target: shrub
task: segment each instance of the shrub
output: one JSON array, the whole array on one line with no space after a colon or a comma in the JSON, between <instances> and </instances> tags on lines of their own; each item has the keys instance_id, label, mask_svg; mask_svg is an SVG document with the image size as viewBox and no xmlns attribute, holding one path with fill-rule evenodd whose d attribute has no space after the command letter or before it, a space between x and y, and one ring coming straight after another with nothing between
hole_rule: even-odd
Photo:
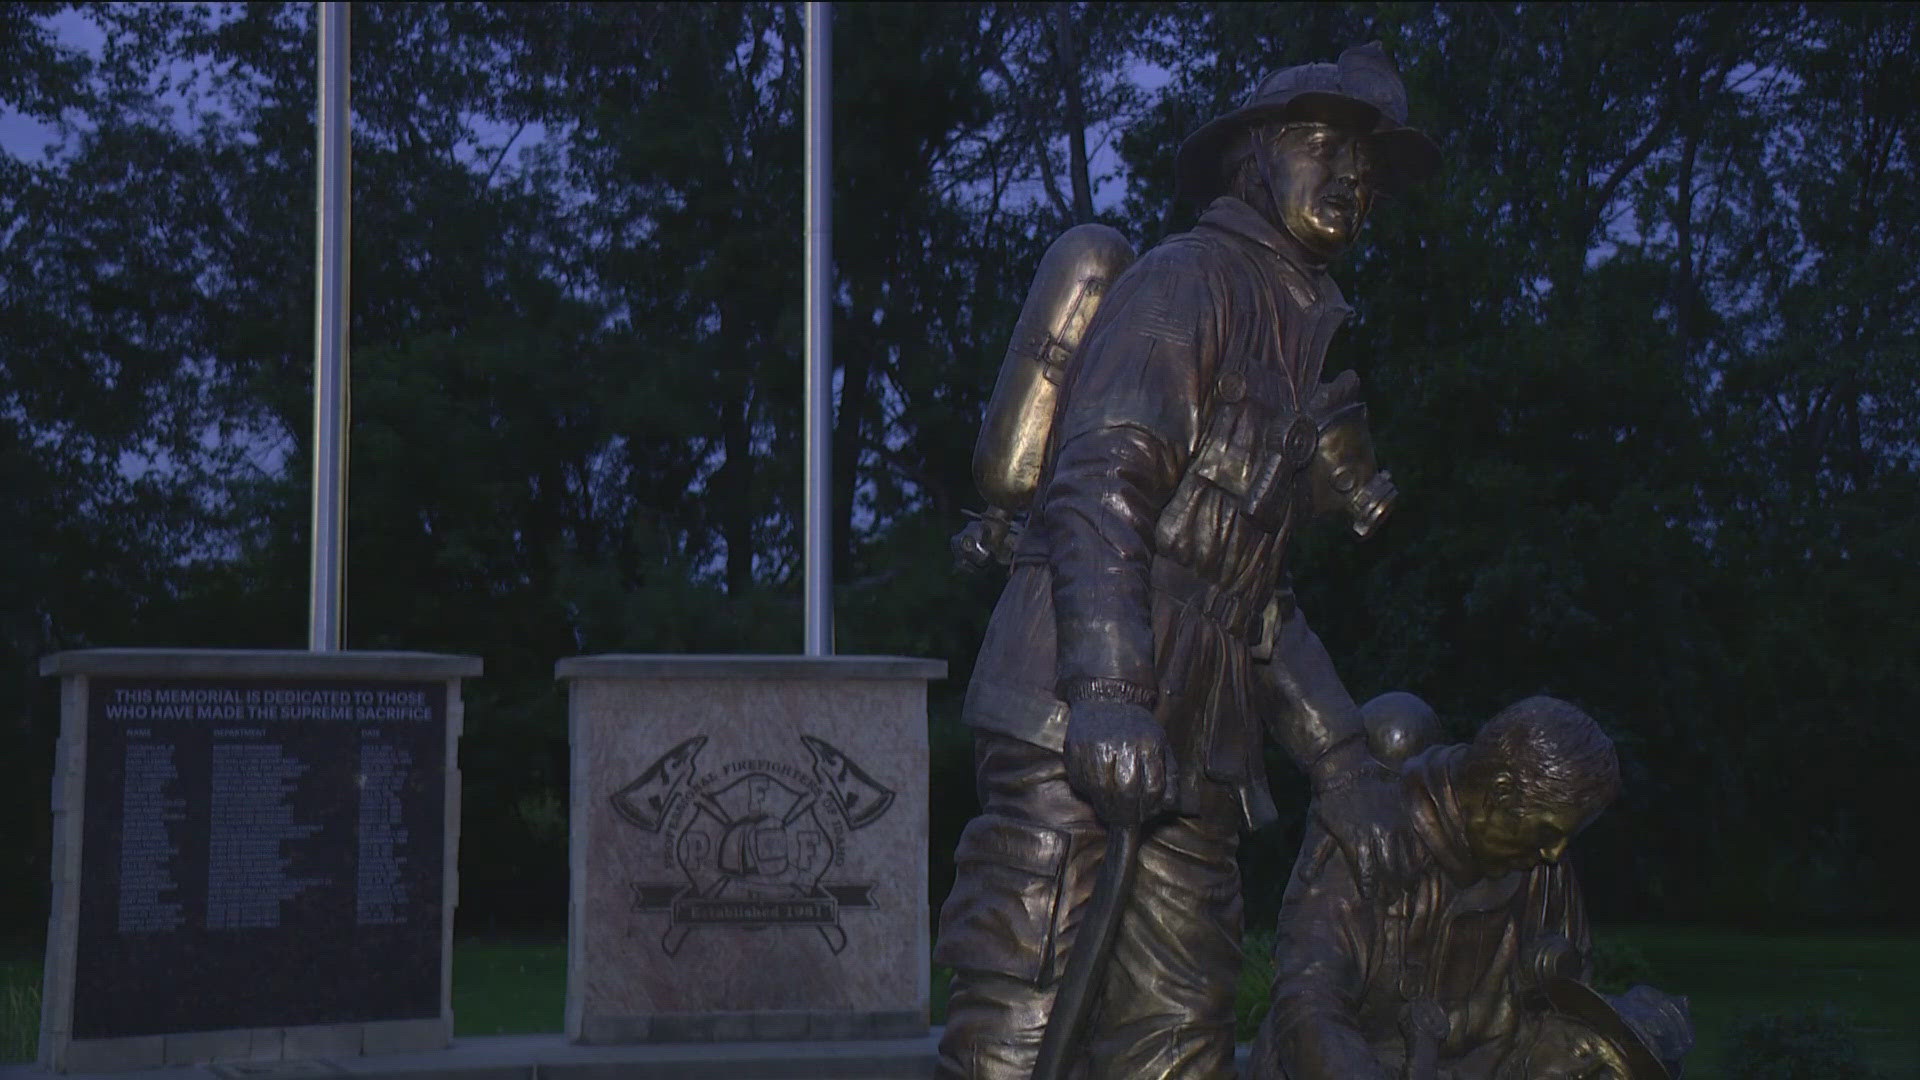
<instances>
[{"instance_id":1,"label":"shrub","mask_svg":"<svg viewBox=\"0 0 1920 1080\"><path fill-rule=\"evenodd\" d=\"M1235 1004L1237 1041L1252 1041L1268 1009L1274 966L1274 934L1269 931L1249 931L1243 937L1244 961L1237 986Z\"/></svg>"},{"instance_id":2,"label":"shrub","mask_svg":"<svg viewBox=\"0 0 1920 1080\"><path fill-rule=\"evenodd\" d=\"M1592 985L1604 994L1619 994L1636 984L1659 985L1661 981L1651 963L1637 946L1597 935L1593 944L1592 962L1593 966Z\"/></svg>"},{"instance_id":3,"label":"shrub","mask_svg":"<svg viewBox=\"0 0 1920 1080\"><path fill-rule=\"evenodd\" d=\"M1862 1056L1847 1020L1829 1005L1816 1008L1745 1018L1729 1032L1723 1074L1730 1080L1871 1080L1875 1075Z\"/></svg>"}]
</instances>

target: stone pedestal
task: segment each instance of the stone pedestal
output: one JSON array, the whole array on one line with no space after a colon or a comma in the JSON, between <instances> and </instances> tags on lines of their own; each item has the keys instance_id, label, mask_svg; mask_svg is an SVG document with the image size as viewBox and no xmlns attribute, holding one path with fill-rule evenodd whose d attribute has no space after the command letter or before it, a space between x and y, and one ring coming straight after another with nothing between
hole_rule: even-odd
<instances>
[{"instance_id":1,"label":"stone pedestal","mask_svg":"<svg viewBox=\"0 0 1920 1080\"><path fill-rule=\"evenodd\" d=\"M945 676L945 662L891 657L605 656L565 659L556 674L570 683L571 789L568 1035L579 1043L883 1037L924 1034L929 1023L926 682Z\"/></svg>"},{"instance_id":2,"label":"stone pedestal","mask_svg":"<svg viewBox=\"0 0 1920 1080\"><path fill-rule=\"evenodd\" d=\"M459 790L456 750L461 727L460 679L481 673L477 658L416 653L104 649L61 653L42 659L41 674L61 677L62 718L53 786L54 864L39 1059L46 1069L92 1072L211 1062L269 1062L446 1047L451 1039L451 948L456 891Z\"/></svg>"}]
</instances>

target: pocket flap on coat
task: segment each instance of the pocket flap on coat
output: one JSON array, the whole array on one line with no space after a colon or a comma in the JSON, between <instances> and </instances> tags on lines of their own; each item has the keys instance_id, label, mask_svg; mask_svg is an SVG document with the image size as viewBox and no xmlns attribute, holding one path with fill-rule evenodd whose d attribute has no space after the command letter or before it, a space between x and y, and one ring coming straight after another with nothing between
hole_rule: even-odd
<instances>
[{"instance_id":1,"label":"pocket flap on coat","mask_svg":"<svg viewBox=\"0 0 1920 1080\"><path fill-rule=\"evenodd\" d=\"M954 854L958 875L941 914L939 940L932 959L953 968L1001 974L1042 987L1053 978L1054 930L1070 836L1062 830L989 813L975 818L964 830Z\"/></svg>"},{"instance_id":2,"label":"pocket flap on coat","mask_svg":"<svg viewBox=\"0 0 1920 1080\"><path fill-rule=\"evenodd\" d=\"M955 864L976 862L997 864L1023 870L1039 876L1057 877L1068 852L1070 838L1064 831L999 815L987 814L976 817L965 827L956 849Z\"/></svg>"}]
</instances>

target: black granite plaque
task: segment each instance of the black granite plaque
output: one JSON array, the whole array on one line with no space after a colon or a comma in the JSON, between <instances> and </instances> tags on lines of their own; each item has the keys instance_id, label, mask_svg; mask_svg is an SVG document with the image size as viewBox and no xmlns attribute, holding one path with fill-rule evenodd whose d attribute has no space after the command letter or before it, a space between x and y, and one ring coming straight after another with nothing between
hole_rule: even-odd
<instances>
[{"instance_id":1,"label":"black granite plaque","mask_svg":"<svg viewBox=\"0 0 1920 1080\"><path fill-rule=\"evenodd\" d=\"M97 678L90 682L73 1039L435 1017L440 1016L447 733L445 683L427 681Z\"/></svg>"}]
</instances>

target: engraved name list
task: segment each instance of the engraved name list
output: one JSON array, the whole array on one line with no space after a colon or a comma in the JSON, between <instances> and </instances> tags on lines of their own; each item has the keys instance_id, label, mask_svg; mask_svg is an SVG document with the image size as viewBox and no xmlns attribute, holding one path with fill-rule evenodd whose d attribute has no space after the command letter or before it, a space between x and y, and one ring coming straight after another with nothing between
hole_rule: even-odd
<instances>
[{"instance_id":1,"label":"engraved name list","mask_svg":"<svg viewBox=\"0 0 1920 1080\"><path fill-rule=\"evenodd\" d=\"M436 1016L439 1012L447 735L445 683L101 678L90 689L73 1036L91 1038Z\"/></svg>"}]
</instances>

